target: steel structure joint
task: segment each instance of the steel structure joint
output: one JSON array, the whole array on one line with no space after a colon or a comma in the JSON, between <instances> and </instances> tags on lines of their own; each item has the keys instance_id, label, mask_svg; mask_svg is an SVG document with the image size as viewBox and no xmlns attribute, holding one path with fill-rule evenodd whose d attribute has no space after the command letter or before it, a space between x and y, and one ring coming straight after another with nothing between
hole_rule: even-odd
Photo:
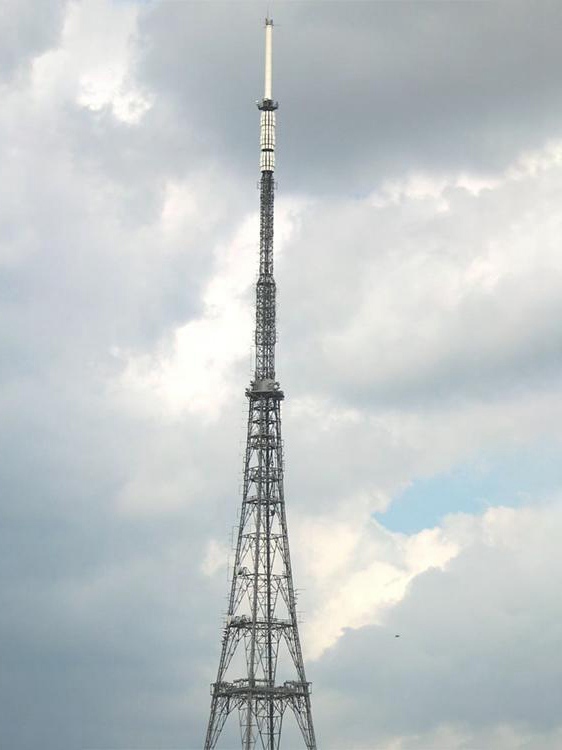
<instances>
[{"instance_id":1,"label":"steel structure joint","mask_svg":"<svg viewBox=\"0 0 562 750\"><path fill-rule=\"evenodd\" d=\"M278 102L274 101L270 99L263 99L255 103L260 111L273 111L277 110L279 106Z\"/></svg>"}]
</instances>

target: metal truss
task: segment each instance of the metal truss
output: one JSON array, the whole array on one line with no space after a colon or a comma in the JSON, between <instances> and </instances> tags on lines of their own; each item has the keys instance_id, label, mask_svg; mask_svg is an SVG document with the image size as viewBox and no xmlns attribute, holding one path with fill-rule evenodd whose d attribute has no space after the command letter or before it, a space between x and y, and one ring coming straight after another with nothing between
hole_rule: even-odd
<instances>
[{"instance_id":1,"label":"metal truss","mask_svg":"<svg viewBox=\"0 0 562 750\"><path fill-rule=\"evenodd\" d=\"M244 469L243 498L229 601L217 678L212 687L211 712L205 744L205 750L214 749L227 717L234 709L238 711L243 749L248 750L258 747L264 750L277 750L280 746L282 722L287 708L291 709L301 730L305 747L314 750L316 746L311 713L310 684L306 678L298 630L296 604L289 549L283 485L283 461L280 406L283 395L277 382L268 390L261 390L264 381L254 380L246 392L249 399L248 433ZM295 678L278 684L276 680L279 656L282 649L286 652ZM237 650L243 651L244 674L234 677L228 673Z\"/></svg>"},{"instance_id":2,"label":"metal truss","mask_svg":"<svg viewBox=\"0 0 562 750\"><path fill-rule=\"evenodd\" d=\"M279 749L283 717L288 707L295 716L307 749L314 750L316 746L311 713L310 686L306 678L298 630L296 604L289 550L283 483L283 449L281 433L281 405L284 395L275 379L275 282L273 276L273 224L274 190L272 172L262 172L261 189L260 272L256 287L256 366L254 379L246 392L249 402L247 437L244 466L243 495L230 594L217 678L212 687L212 701L205 750L213 750L227 718L234 709L238 711L243 749L248 750L258 747L264 750ZM276 678L280 649L286 649L295 678L277 685ZM238 649L244 649L244 676L230 677L228 670Z\"/></svg>"},{"instance_id":3,"label":"metal truss","mask_svg":"<svg viewBox=\"0 0 562 750\"><path fill-rule=\"evenodd\" d=\"M317 750L311 712L310 685L306 678L298 629L296 603L289 549L283 482L284 469L281 430L281 402L284 396L275 377L276 311L276 289L273 271L275 111L278 105L271 98L271 21L266 20L266 97L257 105L261 111L260 249L259 274L256 286L255 373L246 394L249 402L247 436L244 464L243 496L229 599L217 677L211 688L211 708L204 749L212 750L216 747L227 718L235 710L238 715L243 750L279 750L283 720L288 708L294 716L307 750ZM279 671L284 671L289 679L279 678Z\"/></svg>"}]
</instances>

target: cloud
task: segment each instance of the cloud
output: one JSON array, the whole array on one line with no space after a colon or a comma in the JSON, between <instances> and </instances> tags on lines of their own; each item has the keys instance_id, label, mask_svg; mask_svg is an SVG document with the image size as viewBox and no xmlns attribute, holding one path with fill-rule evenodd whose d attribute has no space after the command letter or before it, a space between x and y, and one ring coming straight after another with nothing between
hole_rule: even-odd
<instances>
[{"instance_id":1,"label":"cloud","mask_svg":"<svg viewBox=\"0 0 562 750\"><path fill-rule=\"evenodd\" d=\"M215 271L202 293L203 307L201 316L179 327L174 331L171 342L165 341L165 349L149 355L123 357L124 367L122 388L146 393L148 401L154 400L160 409L163 404L171 416L180 414L185 410L198 413L207 418L217 418L227 402L239 392L244 363L248 383L251 376L251 359L254 351L250 346L253 336L255 263L258 250L256 239L259 235L259 217L256 213L244 218L232 238L215 249ZM288 201L277 209L276 259L282 258L283 249L294 229L293 224L299 209L299 201ZM163 209L164 220L169 219L168 202Z\"/></svg>"},{"instance_id":2,"label":"cloud","mask_svg":"<svg viewBox=\"0 0 562 750\"><path fill-rule=\"evenodd\" d=\"M35 59L33 65L33 76L37 92L40 96L54 100L61 96L74 96L78 104L93 111L98 111L107 108L118 121L135 125L151 107L150 99L127 80L131 64L131 37L135 30L138 10L134 4L114 4L84 0L69 5L64 24L60 44ZM102 46L104 55L99 55Z\"/></svg>"},{"instance_id":3,"label":"cloud","mask_svg":"<svg viewBox=\"0 0 562 750\"><path fill-rule=\"evenodd\" d=\"M12 76L19 74L25 75L33 58L58 43L61 32L62 24L68 5L67 0L40 0L32 3L13 0L7 0L3 3L2 16L2 24L0 28L0 41L2 78L10 80Z\"/></svg>"},{"instance_id":4,"label":"cloud","mask_svg":"<svg viewBox=\"0 0 562 750\"><path fill-rule=\"evenodd\" d=\"M297 525L297 533L293 536L300 551L297 557L308 574L308 589L315 593L307 596L308 615L303 628L307 659L317 659L342 636L345 630L379 622L384 616L385 611L402 600L410 582L428 568L441 568L458 553L458 546L439 530L425 530L409 537L390 533L374 521L366 525L365 503L354 497L347 505L340 505L340 518L336 520L328 517L309 518ZM358 513L358 508L363 508L363 514Z\"/></svg>"},{"instance_id":5,"label":"cloud","mask_svg":"<svg viewBox=\"0 0 562 750\"><path fill-rule=\"evenodd\" d=\"M533 387L537 381L554 382L561 365L559 325L560 271L558 236L562 219L555 196L562 176L559 143L518 159L486 189L470 190L455 186L460 176L432 184L427 178L425 192L408 181L381 189L375 198L319 202L300 217L300 228L281 273L280 285L294 302L282 317L282 336L299 343L292 353L300 369L324 391L339 387L344 398L356 403L396 404L406 401L425 403L432 398L488 398L499 390ZM310 322L303 337L300 322L305 317Z\"/></svg>"},{"instance_id":6,"label":"cloud","mask_svg":"<svg viewBox=\"0 0 562 750\"><path fill-rule=\"evenodd\" d=\"M286 494L297 588L302 587L303 627L318 733L326 747L365 746L374 735L389 748L552 745L560 739L551 696L532 693L520 675L534 673L556 693L556 600L558 505L537 507L541 495L530 481L527 509L490 509L483 517L455 516L410 535L384 529L384 512L404 489L423 478L512 449L557 449L562 407L559 384L559 208L560 176L557 5L545 3L530 22L525 5L513 4L508 15L490 6L283 4L276 19L276 87L280 100L280 163L276 239L280 329L279 374L285 392ZM218 654L229 530L236 520L250 358L257 209L257 113L252 102L261 92L261 5L86 2L11 4L3 31L3 106L0 115L0 274L1 294L0 433L0 641L2 645L0 745L19 750L113 747L200 746Z\"/></svg>"},{"instance_id":7,"label":"cloud","mask_svg":"<svg viewBox=\"0 0 562 750\"><path fill-rule=\"evenodd\" d=\"M517 746L549 747L560 730L555 687L560 678L558 661L552 658L560 644L559 603L552 589L561 572L556 540L562 516L559 501L552 504L518 510L503 508L490 509L482 517L450 516L443 525L443 532L463 549L443 570L431 569L415 578L401 603L386 611L381 625L348 632L315 668L317 681L329 692L327 703L335 713L321 716L328 724L328 746L420 748L441 733L440 747L448 736L451 747L476 747L485 735L496 738L492 747L506 747L508 737L517 737ZM341 682L341 674L353 674L356 680L352 700L346 700L346 687ZM342 697L341 709L335 709L337 695Z\"/></svg>"},{"instance_id":8,"label":"cloud","mask_svg":"<svg viewBox=\"0 0 562 750\"><path fill-rule=\"evenodd\" d=\"M556 72L561 64L557 32L561 8L554 2L547 2L531 15L525 2L511 3L509 13L494 5L373 4L344 2L327 5L284 3L276 10L275 77L274 95L280 99L279 128L279 174L287 188L322 193L365 193L384 178L402 176L406 164L417 170L466 169L482 172L502 169L520 153L561 132L562 121ZM149 86L179 106L178 116L192 120L202 144L243 170L254 164L256 123L250 105L262 92L261 68L254 51L260 49L263 8L259 3L236 3L235 7L203 2L195 7L172 3L149 6L141 17L139 75Z\"/></svg>"}]
</instances>

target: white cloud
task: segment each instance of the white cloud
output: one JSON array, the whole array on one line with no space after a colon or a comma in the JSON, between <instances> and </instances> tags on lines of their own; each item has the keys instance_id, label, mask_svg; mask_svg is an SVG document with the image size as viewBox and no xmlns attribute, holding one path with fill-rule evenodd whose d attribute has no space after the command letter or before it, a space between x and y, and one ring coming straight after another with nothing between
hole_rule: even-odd
<instances>
[{"instance_id":1,"label":"white cloud","mask_svg":"<svg viewBox=\"0 0 562 750\"><path fill-rule=\"evenodd\" d=\"M289 312L290 336L298 337L300 320L308 316L311 321L296 353L310 380L339 389L345 398L389 403L440 397L483 395L495 389L523 385L560 367L559 332L562 263L558 244L562 215L557 197L562 181L558 144L552 144L533 154L516 160L505 172L480 181L475 188L465 176L408 178L385 189L391 197L374 203L372 198L317 204L302 216L301 231L293 243L294 262L282 279L282 287L289 288L296 305Z\"/></svg>"},{"instance_id":2,"label":"white cloud","mask_svg":"<svg viewBox=\"0 0 562 750\"><path fill-rule=\"evenodd\" d=\"M307 612L303 634L307 657L318 659L326 649L335 644L347 628L356 628L380 622L386 609L398 603L404 596L410 582L420 573L432 567L442 568L461 548L440 529L429 529L410 536L389 532L374 520L366 521L369 516L370 499L354 497L339 505L337 518L325 516L301 518L293 530L293 542L298 550L299 570L306 576L307 584L306 608Z\"/></svg>"},{"instance_id":3,"label":"white cloud","mask_svg":"<svg viewBox=\"0 0 562 750\"><path fill-rule=\"evenodd\" d=\"M165 341L161 346L161 350L152 355L127 358L122 381L123 388L146 393L147 398L154 399L156 408L164 407L170 415L177 415L185 411L216 419L227 401L238 396L244 385L232 376L241 370L237 365L246 360L247 384L251 377L251 347L253 324L253 299L250 293L255 281L255 270L258 258L258 216L253 214L242 220L233 237L214 249L215 271L202 294L203 311L201 316L175 329L171 335L171 341ZM276 251L276 259L281 261L284 246L290 237L301 206L301 201L288 201L279 206ZM161 219L166 230L170 231L180 219L176 205L178 190L176 186L169 191ZM193 213L192 199L187 204L187 211Z\"/></svg>"},{"instance_id":4,"label":"white cloud","mask_svg":"<svg viewBox=\"0 0 562 750\"><path fill-rule=\"evenodd\" d=\"M508 510L489 510L482 519L466 516L409 536L385 530L384 511L411 481L446 473L460 464L469 464L508 446L520 451L541 441L558 439L562 408L562 399L557 389L541 394L514 395L499 402L477 404L469 403L449 408L404 413L382 412L375 417L357 414L353 420L330 420L328 405L314 413L290 414L290 448L287 466L287 502L297 581L305 590L301 604L305 608L304 645L308 655L315 659L342 636L343 630L381 622L386 610L401 601L414 577L431 568L443 568L480 534L496 546L511 538L513 517ZM373 520L373 512L379 512L380 524ZM455 502L451 497L451 513Z\"/></svg>"},{"instance_id":5,"label":"white cloud","mask_svg":"<svg viewBox=\"0 0 562 750\"><path fill-rule=\"evenodd\" d=\"M219 570L225 568L230 551L224 544L220 544L217 540L211 539L208 543L204 559L201 565L201 570L206 576L211 577L216 574Z\"/></svg>"},{"instance_id":6,"label":"white cloud","mask_svg":"<svg viewBox=\"0 0 562 750\"><path fill-rule=\"evenodd\" d=\"M340 709L321 715L333 731L328 746L338 748L344 740L346 727L352 727L345 746L361 748L424 748L428 746L458 748L554 747L560 732L557 689L560 679L560 663L554 656L562 642L560 599L553 594L562 571L558 537L562 523L562 505L557 501L520 509L490 508L482 516L450 515L437 532L459 550L443 568L432 568L414 577L401 601L383 610L378 626L346 631L336 646L325 654L315 667L324 686L336 697L346 695L346 686L339 681L340 674L355 674L355 702L343 702Z\"/></svg>"},{"instance_id":7,"label":"white cloud","mask_svg":"<svg viewBox=\"0 0 562 750\"><path fill-rule=\"evenodd\" d=\"M134 52L132 40L135 33L138 15L138 6L133 3L116 4L105 0L74 0L68 7L60 45L36 58L33 63L33 89L35 97L60 104L60 98L67 98L92 111L109 108L117 120L133 125L139 123L143 116L151 108L151 98L146 92L142 92L131 79L132 56Z\"/></svg>"}]
</instances>

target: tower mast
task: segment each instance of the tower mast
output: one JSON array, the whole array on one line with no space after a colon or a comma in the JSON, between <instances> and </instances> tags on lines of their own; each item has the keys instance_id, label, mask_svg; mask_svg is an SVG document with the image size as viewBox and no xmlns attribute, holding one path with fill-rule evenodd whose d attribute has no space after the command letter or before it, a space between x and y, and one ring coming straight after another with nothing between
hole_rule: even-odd
<instances>
[{"instance_id":1,"label":"tower mast","mask_svg":"<svg viewBox=\"0 0 562 750\"><path fill-rule=\"evenodd\" d=\"M255 364L254 378L245 392L249 402L247 436L244 464L243 497L226 621L224 628L217 678L211 689L211 708L204 749L214 750L229 714L237 709L243 750L279 750L283 719L288 707L294 715L307 750L317 750L311 712L310 685L306 678L299 634L285 510L283 448L281 436L281 401L285 398L275 374L276 317L276 290L273 269L275 134L275 113L278 107L272 96L272 42L273 20L265 20L265 77L264 98L257 103L260 111L260 235L259 274L256 286ZM282 670L288 679L279 679Z\"/></svg>"}]
</instances>

